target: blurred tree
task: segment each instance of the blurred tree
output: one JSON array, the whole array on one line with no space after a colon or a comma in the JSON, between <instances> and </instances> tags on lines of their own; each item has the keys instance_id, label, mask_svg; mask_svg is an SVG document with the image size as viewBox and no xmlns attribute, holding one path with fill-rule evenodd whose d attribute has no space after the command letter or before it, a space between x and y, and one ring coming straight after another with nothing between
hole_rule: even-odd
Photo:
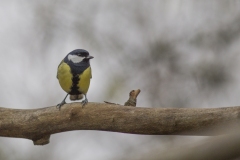
<instances>
[{"instance_id":1,"label":"blurred tree","mask_svg":"<svg viewBox=\"0 0 240 160\"><path fill-rule=\"evenodd\" d=\"M139 0L129 1L111 0L97 1L31 1L25 0L13 2L5 1L0 1L0 18L1 22L0 35L1 45L0 50L1 84L1 105L5 106L38 107L48 106L59 102L59 97L63 96L56 79L56 67L64 56L70 51L76 48L86 48L96 59L92 62L93 74L89 95L89 101L100 101L107 100L122 104L126 98L124 93L128 93L129 90L140 88L142 92L138 100L138 106L169 107L207 107L235 105L240 103L238 95L240 87L240 78L237 73L239 69L239 24L240 6L238 1L229 1L219 0L209 1L205 0L199 1L149 1ZM146 136L136 137L129 135L103 133L86 131L80 133L84 138L79 136L80 132L61 134L49 148L45 149L33 148L31 144L26 144L21 141L16 141L22 148L9 144L8 148L15 148L17 155L26 147L29 151L24 159L37 159L35 155L45 155L49 153L49 159L66 159L66 157L73 159L116 159L115 155L123 155L133 150L132 154L145 151L158 146L167 147L162 143L164 138L157 136ZM173 145L180 139L174 137L165 140ZM77 143L68 137L79 137L82 141ZM8 159L14 159L14 155L9 155Z\"/></svg>"}]
</instances>

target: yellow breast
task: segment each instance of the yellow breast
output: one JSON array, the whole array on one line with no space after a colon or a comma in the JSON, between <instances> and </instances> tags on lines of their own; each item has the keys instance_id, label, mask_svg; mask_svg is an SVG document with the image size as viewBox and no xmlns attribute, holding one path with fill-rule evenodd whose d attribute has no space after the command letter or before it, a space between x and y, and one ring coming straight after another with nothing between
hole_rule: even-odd
<instances>
[{"instance_id":1,"label":"yellow breast","mask_svg":"<svg viewBox=\"0 0 240 160\"><path fill-rule=\"evenodd\" d=\"M60 85L65 92L69 93L71 91L72 81L72 76L70 67L64 62L62 62L59 66L58 68L57 75Z\"/></svg>"},{"instance_id":2,"label":"yellow breast","mask_svg":"<svg viewBox=\"0 0 240 160\"><path fill-rule=\"evenodd\" d=\"M60 85L64 91L68 93L71 92L71 89L73 85L72 79L73 77L70 66L68 65L64 62L63 62L59 65L57 73L57 77L59 81ZM91 77L92 79L91 71L91 67L89 66L83 73L79 74L79 80L77 85L78 87L79 92L86 94L89 88L90 82Z\"/></svg>"},{"instance_id":3,"label":"yellow breast","mask_svg":"<svg viewBox=\"0 0 240 160\"><path fill-rule=\"evenodd\" d=\"M90 83L90 79L92 78L91 71L91 67L89 66L82 74L81 73L79 77L80 79L80 80L78 84L79 90L80 92L86 94L88 91Z\"/></svg>"}]
</instances>

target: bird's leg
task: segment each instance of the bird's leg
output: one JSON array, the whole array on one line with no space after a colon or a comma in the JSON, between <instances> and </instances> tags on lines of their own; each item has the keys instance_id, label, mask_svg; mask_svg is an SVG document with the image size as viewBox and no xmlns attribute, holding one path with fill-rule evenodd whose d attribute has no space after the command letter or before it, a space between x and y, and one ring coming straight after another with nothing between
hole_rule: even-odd
<instances>
[{"instance_id":1,"label":"bird's leg","mask_svg":"<svg viewBox=\"0 0 240 160\"><path fill-rule=\"evenodd\" d=\"M65 101L68 95L68 93L60 104L59 102L59 104L55 107L58 108L60 110L61 107L65 104L67 103Z\"/></svg>"},{"instance_id":2,"label":"bird's leg","mask_svg":"<svg viewBox=\"0 0 240 160\"><path fill-rule=\"evenodd\" d=\"M82 107L84 107L88 102L88 100L86 94L84 94L85 98L81 103L82 103Z\"/></svg>"}]
</instances>

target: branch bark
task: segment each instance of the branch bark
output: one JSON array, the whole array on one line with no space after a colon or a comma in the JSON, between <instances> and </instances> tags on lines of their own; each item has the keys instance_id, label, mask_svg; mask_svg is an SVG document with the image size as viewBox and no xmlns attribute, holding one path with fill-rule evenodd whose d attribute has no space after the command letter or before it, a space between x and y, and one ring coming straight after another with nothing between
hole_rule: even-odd
<instances>
[{"instance_id":1,"label":"branch bark","mask_svg":"<svg viewBox=\"0 0 240 160\"><path fill-rule=\"evenodd\" d=\"M240 118L240 107L210 108L146 108L132 107L100 103L90 103L89 101L88 105L83 108L81 103L75 103L65 104L60 111L54 106L45 108L35 109L16 109L0 108L0 136L32 139L35 145L43 145L49 143L49 139L51 134L74 130L96 130L127 133L136 134L159 135L218 135L224 133L214 132L206 132L206 129L213 128L217 128L218 125L226 124L232 122L237 122Z\"/></svg>"}]
</instances>

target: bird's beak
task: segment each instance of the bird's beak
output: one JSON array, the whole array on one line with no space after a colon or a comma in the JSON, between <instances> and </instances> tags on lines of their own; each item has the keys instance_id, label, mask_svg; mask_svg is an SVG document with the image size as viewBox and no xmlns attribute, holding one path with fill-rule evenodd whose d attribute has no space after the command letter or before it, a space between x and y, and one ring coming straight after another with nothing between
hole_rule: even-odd
<instances>
[{"instance_id":1,"label":"bird's beak","mask_svg":"<svg viewBox=\"0 0 240 160\"><path fill-rule=\"evenodd\" d=\"M86 59L93 59L95 57L88 55L90 56L86 57Z\"/></svg>"}]
</instances>

